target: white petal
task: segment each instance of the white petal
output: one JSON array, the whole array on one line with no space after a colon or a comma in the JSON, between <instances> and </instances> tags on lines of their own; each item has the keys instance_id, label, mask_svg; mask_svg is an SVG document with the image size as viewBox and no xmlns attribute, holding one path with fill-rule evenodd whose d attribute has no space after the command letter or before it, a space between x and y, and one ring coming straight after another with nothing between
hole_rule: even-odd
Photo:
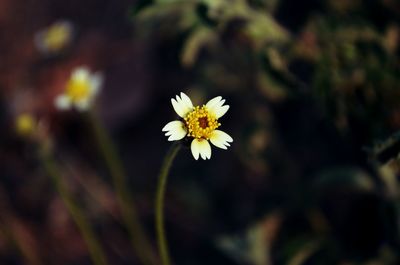
<instances>
[{"instance_id":1,"label":"white petal","mask_svg":"<svg viewBox=\"0 0 400 265\"><path fill-rule=\"evenodd\" d=\"M174 120L176 121L172 121L166 124L162 129L162 131L167 132L171 130L172 128L176 126L176 124L180 124L178 123L184 124L180 121Z\"/></svg>"},{"instance_id":2,"label":"white petal","mask_svg":"<svg viewBox=\"0 0 400 265\"><path fill-rule=\"evenodd\" d=\"M229 105L225 105L220 107L215 107L211 112L215 115L217 119L221 117L229 110L230 106Z\"/></svg>"},{"instance_id":3,"label":"white petal","mask_svg":"<svg viewBox=\"0 0 400 265\"><path fill-rule=\"evenodd\" d=\"M217 119L221 117L228 111L229 107L229 105L223 105L225 102L226 101L219 96L217 97L216 97L207 102L206 106L209 112L213 113L216 117Z\"/></svg>"},{"instance_id":4,"label":"white petal","mask_svg":"<svg viewBox=\"0 0 400 265\"><path fill-rule=\"evenodd\" d=\"M212 108L214 105L219 104L219 103L222 99L222 97L220 96L216 97L215 97L207 102L206 105L208 108Z\"/></svg>"},{"instance_id":5,"label":"white petal","mask_svg":"<svg viewBox=\"0 0 400 265\"><path fill-rule=\"evenodd\" d=\"M63 27L64 30L67 31L68 35L71 35L73 33L74 29L74 27L72 23L68 21L63 20L58 22L54 25L58 27Z\"/></svg>"},{"instance_id":6,"label":"white petal","mask_svg":"<svg viewBox=\"0 0 400 265\"><path fill-rule=\"evenodd\" d=\"M183 93L181 93L181 97L180 98L177 94L176 99L171 99L171 102L176 113L181 117L185 117L187 113L191 111L193 108L192 102L191 101L189 97Z\"/></svg>"},{"instance_id":7,"label":"white petal","mask_svg":"<svg viewBox=\"0 0 400 265\"><path fill-rule=\"evenodd\" d=\"M70 109L71 105L71 101L69 97L67 95L63 94L56 97L54 102L55 106L58 110L66 110Z\"/></svg>"},{"instance_id":8,"label":"white petal","mask_svg":"<svg viewBox=\"0 0 400 265\"><path fill-rule=\"evenodd\" d=\"M90 79L91 87L91 94L94 95L98 94L98 93L103 82L103 77L100 73L96 73L92 75Z\"/></svg>"},{"instance_id":9,"label":"white petal","mask_svg":"<svg viewBox=\"0 0 400 265\"><path fill-rule=\"evenodd\" d=\"M220 130L214 130L211 135L210 140L213 145L222 149L227 149L227 146L230 146L229 142L233 142L233 140L231 136L230 136L226 133Z\"/></svg>"},{"instance_id":10,"label":"white petal","mask_svg":"<svg viewBox=\"0 0 400 265\"><path fill-rule=\"evenodd\" d=\"M85 99L83 100L77 101L75 104L76 109L79 111L84 111L88 110L91 104L91 101L89 99Z\"/></svg>"},{"instance_id":11,"label":"white petal","mask_svg":"<svg viewBox=\"0 0 400 265\"><path fill-rule=\"evenodd\" d=\"M193 109L193 105L192 102L188 96L182 92L180 93L182 101L184 101L186 106L186 108L191 109L189 110Z\"/></svg>"},{"instance_id":12,"label":"white petal","mask_svg":"<svg viewBox=\"0 0 400 265\"><path fill-rule=\"evenodd\" d=\"M178 101L173 98L172 97L171 102L175 111L180 117L184 117L184 113L182 107L178 102Z\"/></svg>"},{"instance_id":13,"label":"white petal","mask_svg":"<svg viewBox=\"0 0 400 265\"><path fill-rule=\"evenodd\" d=\"M44 31L39 31L41 32L36 33L34 37L34 42L39 51L44 53L48 52L48 48L45 43L44 40Z\"/></svg>"},{"instance_id":14,"label":"white petal","mask_svg":"<svg viewBox=\"0 0 400 265\"><path fill-rule=\"evenodd\" d=\"M199 156L200 155L202 159L206 160L211 158L211 147L207 140L203 139L197 139L197 138L193 140L191 144L191 149L193 157L197 160L198 160Z\"/></svg>"},{"instance_id":15,"label":"white petal","mask_svg":"<svg viewBox=\"0 0 400 265\"><path fill-rule=\"evenodd\" d=\"M162 131L166 132L165 135L168 136L169 136L168 141L174 141L179 140L185 137L187 133L186 130L184 123L183 123L180 121L171 121L163 127Z\"/></svg>"},{"instance_id":16,"label":"white petal","mask_svg":"<svg viewBox=\"0 0 400 265\"><path fill-rule=\"evenodd\" d=\"M83 66L82 66L73 70L72 75L71 73L71 78L75 80L84 81L88 80L89 76L90 78L90 73L87 67Z\"/></svg>"}]
</instances>

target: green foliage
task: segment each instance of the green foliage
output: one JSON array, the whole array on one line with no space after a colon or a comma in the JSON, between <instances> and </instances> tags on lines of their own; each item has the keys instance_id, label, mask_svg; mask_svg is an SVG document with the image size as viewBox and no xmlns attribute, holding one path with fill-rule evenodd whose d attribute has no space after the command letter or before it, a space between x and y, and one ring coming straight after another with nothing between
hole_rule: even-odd
<instances>
[{"instance_id":1,"label":"green foliage","mask_svg":"<svg viewBox=\"0 0 400 265\"><path fill-rule=\"evenodd\" d=\"M390 144L373 146L377 140L386 138L400 129L400 77L398 44L400 33L398 21L399 7L395 1L306 1L303 5L287 0L194 0L190 1L158 1L140 10L134 18L138 31L160 36L160 46L166 41L176 43L180 71L191 74L192 93L200 91L228 94L235 99L234 123L238 128L236 145L239 158L250 172L269 184L278 186L288 194L281 195L285 205L273 205L269 200L263 210L269 214L279 208L283 220L290 217L290 211L301 212L307 233L298 222L285 239L289 224L278 222L280 238L266 242L258 238L253 243L247 232L224 237L217 241L220 247L240 262L255 264L310 264L373 264L393 264L397 259L398 242L385 241L392 230L398 237L398 227L392 223L382 232L384 244L371 247L374 251L363 250L346 250L346 235L336 235L342 224L339 217L328 216L323 210L325 197L318 196L325 191L340 201L343 192L352 194L342 203L359 207L359 198L368 199L379 205L372 209L380 213L380 204L397 205L399 200L397 175L400 167L388 162L399 155L398 140L391 137ZM355 160L363 161L375 170L366 170L349 157L339 166L333 161L355 150L357 154ZM252 258L251 249L254 244L266 248L269 254L261 261ZM321 121L337 135L331 145L327 144L331 140L325 131L318 132ZM394 216L385 213L374 216L384 223ZM292 11L285 18L285 7L300 8ZM362 211L359 222L372 217ZM329 203L332 211L342 206ZM308 157L314 163L305 169ZM345 218L352 218L351 211L344 213ZM287 107L292 115L281 114ZM385 192L389 189L391 196L387 201ZM241 231L252 231L258 224ZM398 219L398 209L392 214ZM372 146L367 152L363 151L366 146ZM280 246L279 250L274 252L274 246ZM345 144L335 144L344 139Z\"/></svg>"}]
</instances>

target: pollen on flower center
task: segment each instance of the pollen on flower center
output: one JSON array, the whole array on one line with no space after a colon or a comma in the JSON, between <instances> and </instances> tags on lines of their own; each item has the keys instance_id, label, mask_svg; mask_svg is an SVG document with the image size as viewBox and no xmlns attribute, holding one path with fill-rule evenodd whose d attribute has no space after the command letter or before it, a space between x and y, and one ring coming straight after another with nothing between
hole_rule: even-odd
<instances>
[{"instance_id":1,"label":"pollen on flower center","mask_svg":"<svg viewBox=\"0 0 400 265\"><path fill-rule=\"evenodd\" d=\"M188 136L200 139L209 139L213 131L221 125L215 117L207 109L205 105L201 106L203 107L197 106L184 118L186 126L188 130Z\"/></svg>"},{"instance_id":2,"label":"pollen on flower center","mask_svg":"<svg viewBox=\"0 0 400 265\"><path fill-rule=\"evenodd\" d=\"M89 95L90 89L90 85L87 81L81 80L69 80L66 87L66 94L70 97L72 101L78 101L87 98Z\"/></svg>"}]
</instances>

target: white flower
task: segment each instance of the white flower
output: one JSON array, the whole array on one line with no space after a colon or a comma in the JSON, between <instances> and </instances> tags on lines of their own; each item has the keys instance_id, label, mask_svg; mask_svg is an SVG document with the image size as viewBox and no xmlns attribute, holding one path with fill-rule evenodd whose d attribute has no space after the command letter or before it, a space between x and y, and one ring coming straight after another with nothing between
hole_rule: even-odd
<instances>
[{"instance_id":1,"label":"white flower","mask_svg":"<svg viewBox=\"0 0 400 265\"><path fill-rule=\"evenodd\" d=\"M72 24L67 21L62 20L54 23L48 27L36 33L35 38L35 43L38 50L45 54L54 54L60 52L66 48L71 42L74 36L74 29Z\"/></svg>"},{"instance_id":2,"label":"white flower","mask_svg":"<svg viewBox=\"0 0 400 265\"><path fill-rule=\"evenodd\" d=\"M198 106L194 107L189 97L185 94L181 92L179 96L170 100L175 111L182 119L169 122L162 130L168 138L168 141L173 141L180 140L187 136L188 137L193 138L191 145L191 152L196 160L200 157L205 160L211 158L211 148L209 141L215 146L226 150L227 148L233 140L227 133L217 129L221 124L217 121L221 117L228 111L229 107L228 105L224 105L225 100L219 96L212 99L202 106Z\"/></svg>"},{"instance_id":3,"label":"white flower","mask_svg":"<svg viewBox=\"0 0 400 265\"><path fill-rule=\"evenodd\" d=\"M55 107L60 110L68 110L74 107L80 111L84 111L88 109L91 105L95 97L99 91L100 87L102 83L102 76L98 73L93 74L85 67L79 67L74 70L71 75L66 85L64 93L63 93L55 98Z\"/></svg>"}]
</instances>

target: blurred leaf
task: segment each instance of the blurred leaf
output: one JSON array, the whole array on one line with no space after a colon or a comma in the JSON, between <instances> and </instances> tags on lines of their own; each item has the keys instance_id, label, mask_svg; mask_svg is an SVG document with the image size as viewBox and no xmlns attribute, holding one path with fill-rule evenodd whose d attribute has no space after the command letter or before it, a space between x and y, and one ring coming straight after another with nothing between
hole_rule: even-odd
<instances>
[{"instance_id":1,"label":"blurred leaf","mask_svg":"<svg viewBox=\"0 0 400 265\"><path fill-rule=\"evenodd\" d=\"M283 57L277 49L272 47L270 47L266 49L266 52L265 52L271 66L274 70L281 71L286 71L287 69L287 64Z\"/></svg>"},{"instance_id":2,"label":"blurred leaf","mask_svg":"<svg viewBox=\"0 0 400 265\"><path fill-rule=\"evenodd\" d=\"M399 190L400 186L397 177L400 171L400 162L392 160L384 165L379 167L379 175L386 188L386 191L389 197L394 199L399 198Z\"/></svg>"},{"instance_id":3,"label":"blurred leaf","mask_svg":"<svg viewBox=\"0 0 400 265\"><path fill-rule=\"evenodd\" d=\"M217 41L217 36L214 31L210 30L209 28L203 27L199 27L193 31L185 41L184 46L182 50L181 59L183 66L187 67L191 67L196 61L200 52L203 47L212 45L213 43Z\"/></svg>"},{"instance_id":4,"label":"blurred leaf","mask_svg":"<svg viewBox=\"0 0 400 265\"><path fill-rule=\"evenodd\" d=\"M281 0L251 0L249 1L251 5L258 8L262 10L265 9L272 13L278 8L280 1Z\"/></svg>"},{"instance_id":5,"label":"blurred leaf","mask_svg":"<svg viewBox=\"0 0 400 265\"><path fill-rule=\"evenodd\" d=\"M284 86L282 85L277 81L273 79L270 75L266 73L260 72L258 75L258 88L260 91L262 95L263 95L270 100L274 102L279 102L283 100L287 97L287 93Z\"/></svg>"},{"instance_id":6,"label":"blurred leaf","mask_svg":"<svg viewBox=\"0 0 400 265\"><path fill-rule=\"evenodd\" d=\"M169 31L180 32L184 31L191 27L196 20L196 17L194 12L197 1L193 0L188 0L184 1L168 1L168 3L162 3L154 4L143 9L136 15L135 20L141 25L150 25L150 31L152 26L157 26L158 30L156 31L163 31L169 28Z\"/></svg>"},{"instance_id":7,"label":"blurred leaf","mask_svg":"<svg viewBox=\"0 0 400 265\"><path fill-rule=\"evenodd\" d=\"M345 168L334 168L325 171L320 174L316 181L316 185L319 187L327 187L338 186L351 187L366 191L373 191L375 188L374 182L368 174L362 170L357 168L353 168L349 167L349 168L343 167Z\"/></svg>"},{"instance_id":8,"label":"blurred leaf","mask_svg":"<svg viewBox=\"0 0 400 265\"><path fill-rule=\"evenodd\" d=\"M216 244L230 256L239 262L244 263L248 263L256 265L272 265L271 254L271 247L281 224L281 215L278 213L272 213L246 230L243 234L231 236L223 236L217 239Z\"/></svg>"},{"instance_id":9,"label":"blurred leaf","mask_svg":"<svg viewBox=\"0 0 400 265\"><path fill-rule=\"evenodd\" d=\"M255 45L256 49L260 49L266 44L270 42L287 42L290 38L289 32L276 21L272 15L265 10L252 8L247 1L241 0L228 1L226 0L205 0L203 1L208 7L208 15L212 18L219 21L220 27L222 28L229 24L229 22L236 20L243 20L246 22L243 30L248 35Z\"/></svg>"},{"instance_id":10,"label":"blurred leaf","mask_svg":"<svg viewBox=\"0 0 400 265\"><path fill-rule=\"evenodd\" d=\"M244 31L247 32L254 42L257 50L261 48L268 43L272 42L274 43L278 42L279 43L286 42L290 40L290 36L288 31L279 24L276 21L273 17L269 14L254 11L250 11L248 17L249 20Z\"/></svg>"},{"instance_id":11,"label":"blurred leaf","mask_svg":"<svg viewBox=\"0 0 400 265\"><path fill-rule=\"evenodd\" d=\"M133 17L144 8L148 6L153 4L154 2L154 0L138 0L133 7L130 8L128 14Z\"/></svg>"},{"instance_id":12,"label":"blurred leaf","mask_svg":"<svg viewBox=\"0 0 400 265\"><path fill-rule=\"evenodd\" d=\"M389 247L385 245L380 248L378 257L375 258L365 263L365 265L394 265L398 264L399 259L398 252L396 254L396 251Z\"/></svg>"},{"instance_id":13,"label":"blurred leaf","mask_svg":"<svg viewBox=\"0 0 400 265\"><path fill-rule=\"evenodd\" d=\"M303 245L299 251L295 254L294 253L293 257L289 260L288 265L299 265L306 264L307 259L311 256L317 251L320 246L320 243L316 241L312 241Z\"/></svg>"},{"instance_id":14,"label":"blurred leaf","mask_svg":"<svg viewBox=\"0 0 400 265\"><path fill-rule=\"evenodd\" d=\"M315 240L312 236L308 235L297 235L299 236L290 238L288 242L287 241L282 250L285 262L285 264L292 265L297 265L306 264L307 259L311 256L317 251L321 244L321 243Z\"/></svg>"},{"instance_id":15,"label":"blurred leaf","mask_svg":"<svg viewBox=\"0 0 400 265\"><path fill-rule=\"evenodd\" d=\"M380 164L385 164L389 162L393 159L399 158L400 154L400 132L397 132L385 140L383 141L377 141L372 147L366 148L365 149L368 153L369 154L369 158L375 162L382 163Z\"/></svg>"},{"instance_id":16,"label":"blurred leaf","mask_svg":"<svg viewBox=\"0 0 400 265\"><path fill-rule=\"evenodd\" d=\"M386 33L383 41L384 43L384 45L388 53L392 54L390 55L395 55L395 53L399 46L400 36L400 30L398 26L396 25L391 25L386 29Z\"/></svg>"}]
</instances>

